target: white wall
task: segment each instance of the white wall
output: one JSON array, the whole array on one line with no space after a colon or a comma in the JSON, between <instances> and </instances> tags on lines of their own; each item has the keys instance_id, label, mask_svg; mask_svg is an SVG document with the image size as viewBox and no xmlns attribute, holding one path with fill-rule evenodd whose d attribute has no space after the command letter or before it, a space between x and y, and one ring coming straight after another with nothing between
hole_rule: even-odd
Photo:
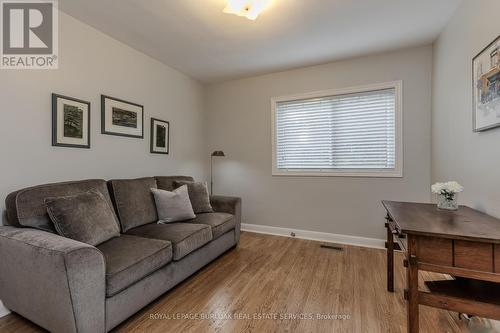
<instances>
[{"instance_id":1,"label":"white wall","mask_svg":"<svg viewBox=\"0 0 500 333\"><path fill-rule=\"evenodd\" d=\"M459 198L460 203L469 205L500 218L500 174L498 166L500 162L500 128L480 133L472 133L472 58L500 34L500 21L497 16L500 11L500 2L496 0L467 0L462 3L434 46L433 103L432 132L433 136L432 165L432 181L440 181L449 179L456 180L464 185L465 190Z\"/></svg>"},{"instance_id":2,"label":"white wall","mask_svg":"<svg viewBox=\"0 0 500 333\"><path fill-rule=\"evenodd\" d=\"M426 46L295 70L222 83L209 86L207 91L208 131L208 150L223 149L228 157L216 161L215 192L219 194L237 195L243 197L243 222L247 223L367 237L384 238L383 220L384 212L380 202L383 199L423 201L430 201L430 144L432 47ZM341 88L389 81L403 80L404 146L404 178L292 177L271 177L271 106L270 101L271 97L335 88Z\"/></svg>"},{"instance_id":3,"label":"white wall","mask_svg":"<svg viewBox=\"0 0 500 333\"><path fill-rule=\"evenodd\" d=\"M181 174L192 175L200 180L205 178L206 164L204 140L205 132L203 105L204 87L194 80L60 12L60 66L58 70L0 70L0 110L1 114L0 129L0 208L4 210L3 200L8 192L27 186L49 182L90 178L110 178ZM91 149L60 148L51 146L51 92L91 101ZM144 139L127 138L100 134L100 94L105 94L144 105L145 114ZM149 154L149 136L150 116L171 121L171 156Z\"/></svg>"}]
</instances>

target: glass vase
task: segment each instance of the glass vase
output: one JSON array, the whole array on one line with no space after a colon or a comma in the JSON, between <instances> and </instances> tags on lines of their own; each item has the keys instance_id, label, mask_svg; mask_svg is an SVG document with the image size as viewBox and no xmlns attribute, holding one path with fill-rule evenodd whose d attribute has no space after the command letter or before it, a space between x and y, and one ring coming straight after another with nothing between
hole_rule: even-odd
<instances>
[{"instance_id":1,"label":"glass vase","mask_svg":"<svg viewBox=\"0 0 500 333\"><path fill-rule=\"evenodd\" d=\"M438 209L449 210L457 210L458 208L457 194L454 194L452 197L440 194L438 196L438 201L437 205Z\"/></svg>"}]
</instances>

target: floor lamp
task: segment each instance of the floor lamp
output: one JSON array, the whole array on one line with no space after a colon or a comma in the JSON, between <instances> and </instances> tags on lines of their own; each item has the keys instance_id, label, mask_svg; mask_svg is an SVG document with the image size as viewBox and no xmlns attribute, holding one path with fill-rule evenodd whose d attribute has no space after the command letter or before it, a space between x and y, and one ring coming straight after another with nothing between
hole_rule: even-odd
<instances>
[{"instance_id":1,"label":"floor lamp","mask_svg":"<svg viewBox=\"0 0 500 333\"><path fill-rule=\"evenodd\" d=\"M213 195L213 158L216 157L224 157L225 155L223 151L214 151L211 155L210 176L210 184L211 182L210 190L211 195Z\"/></svg>"}]
</instances>

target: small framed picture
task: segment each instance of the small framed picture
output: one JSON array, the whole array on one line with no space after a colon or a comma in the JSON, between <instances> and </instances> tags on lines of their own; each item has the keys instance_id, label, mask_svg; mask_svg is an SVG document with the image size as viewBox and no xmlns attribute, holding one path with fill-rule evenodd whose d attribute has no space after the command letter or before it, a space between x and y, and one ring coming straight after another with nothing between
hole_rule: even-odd
<instances>
[{"instance_id":1,"label":"small framed picture","mask_svg":"<svg viewBox=\"0 0 500 333\"><path fill-rule=\"evenodd\" d=\"M473 79L473 130L476 132L487 130L500 126L500 35L487 46L477 55L473 59L473 71L472 75Z\"/></svg>"},{"instance_id":2,"label":"small framed picture","mask_svg":"<svg viewBox=\"0 0 500 333\"><path fill-rule=\"evenodd\" d=\"M144 137L143 133L144 127L143 123L144 119L144 109L142 105L137 104L104 95L101 95L101 133L104 134L129 137L140 138Z\"/></svg>"},{"instance_id":3,"label":"small framed picture","mask_svg":"<svg viewBox=\"0 0 500 333\"><path fill-rule=\"evenodd\" d=\"M52 94L52 146L80 148L90 148L90 102L56 94Z\"/></svg>"},{"instance_id":4,"label":"small framed picture","mask_svg":"<svg viewBox=\"0 0 500 333\"><path fill-rule=\"evenodd\" d=\"M169 122L153 118L151 118L151 127L150 152L160 154L169 154Z\"/></svg>"}]
</instances>

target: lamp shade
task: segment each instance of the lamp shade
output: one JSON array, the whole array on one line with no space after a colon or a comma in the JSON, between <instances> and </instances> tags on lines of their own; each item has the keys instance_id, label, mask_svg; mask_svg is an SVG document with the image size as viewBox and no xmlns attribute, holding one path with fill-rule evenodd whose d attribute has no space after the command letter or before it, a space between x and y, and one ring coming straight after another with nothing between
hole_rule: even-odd
<instances>
[{"instance_id":1,"label":"lamp shade","mask_svg":"<svg viewBox=\"0 0 500 333\"><path fill-rule=\"evenodd\" d=\"M225 155L223 151L214 151L211 155L211 156L224 157Z\"/></svg>"}]
</instances>

